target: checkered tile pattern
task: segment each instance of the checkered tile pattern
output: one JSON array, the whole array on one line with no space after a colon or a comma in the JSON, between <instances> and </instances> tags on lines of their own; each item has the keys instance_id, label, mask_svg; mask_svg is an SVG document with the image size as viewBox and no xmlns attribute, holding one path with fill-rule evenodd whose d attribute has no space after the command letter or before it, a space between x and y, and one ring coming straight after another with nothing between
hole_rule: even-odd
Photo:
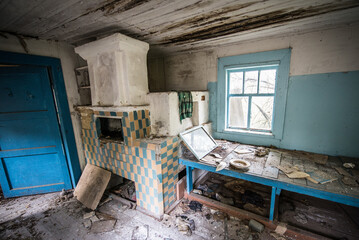
<instances>
[{"instance_id":1,"label":"checkered tile pattern","mask_svg":"<svg viewBox=\"0 0 359 240\"><path fill-rule=\"evenodd\" d=\"M178 154L179 140L177 136L164 142L160 145L161 149L160 151L161 155L162 177L163 189L164 203L164 207L166 211L175 201L176 197L176 184L178 181L178 169L179 171Z\"/></svg>"},{"instance_id":2,"label":"checkered tile pattern","mask_svg":"<svg viewBox=\"0 0 359 240\"><path fill-rule=\"evenodd\" d=\"M114 117L118 117L122 118L123 132L124 140L125 144L131 146L136 139L140 139L145 137L150 134L151 129L150 124L150 114L149 110L136 110L138 111L126 112L112 112L98 111L94 111L95 116L103 117L106 116Z\"/></svg>"},{"instance_id":3,"label":"checkered tile pattern","mask_svg":"<svg viewBox=\"0 0 359 240\"><path fill-rule=\"evenodd\" d=\"M175 201L176 193L175 185L178 180L178 137L171 138L159 144L147 143L140 140L141 136L146 136L149 130L149 122L143 120L149 118L149 113L144 112L140 111L129 113L93 112L98 116L115 116L122 117L124 125L130 130L131 134L128 138L128 144L110 143L101 144L99 139L100 127L96 117L93 117L90 130L86 129L82 129L83 141L86 159L88 163L101 167L135 182L136 192L137 204L147 210L156 214L163 214L166 209ZM138 122L147 123L143 126ZM137 120L138 126L135 124ZM132 135L133 131L136 135Z\"/></svg>"}]
</instances>

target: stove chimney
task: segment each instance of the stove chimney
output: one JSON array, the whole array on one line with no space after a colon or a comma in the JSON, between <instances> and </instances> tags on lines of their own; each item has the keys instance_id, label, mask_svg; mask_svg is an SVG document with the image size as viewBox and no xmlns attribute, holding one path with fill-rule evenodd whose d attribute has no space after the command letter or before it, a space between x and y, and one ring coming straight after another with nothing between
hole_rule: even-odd
<instances>
[{"instance_id":1,"label":"stove chimney","mask_svg":"<svg viewBox=\"0 0 359 240\"><path fill-rule=\"evenodd\" d=\"M92 106L117 106L140 105L146 104L146 95L148 92L147 63L147 53L149 48L149 44L126 36L117 32L116 34L86 44L75 48L75 52L87 61L91 86Z\"/></svg>"}]
</instances>

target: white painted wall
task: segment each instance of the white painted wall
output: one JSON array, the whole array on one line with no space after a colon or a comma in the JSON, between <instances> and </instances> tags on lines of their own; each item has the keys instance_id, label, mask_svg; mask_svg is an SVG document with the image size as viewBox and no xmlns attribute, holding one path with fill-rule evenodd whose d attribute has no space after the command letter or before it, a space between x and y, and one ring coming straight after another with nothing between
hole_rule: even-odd
<instances>
[{"instance_id":1,"label":"white painted wall","mask_svg":"<svg viewBox=\"0 0 359 240\"><path fill-rule=\"evenodd\" d=\"M74 69L87 64L74 52L74 48L70 45L63 43L52 41L39 40L27 38L28 39L24 39L30 54L59 58L61 61L62 68L69 105L74 132L81 169L85 167L85 162L82 144L81 133L81 124L79 116L74 109L74 106L80 103L75 74ZM19 41L18 38L12 35L6 34L6 38L0 35L0 50L11 52L26 53Z\"/></svg>"},{"instance_id":2,"label":"white painted wall","mask_svg":"<svg viewBox=\"0 0 359 240\"><path fill-rule=\"evenodd\" d=\"M177 92L166 92L152 93L148 94L148 101L150 104L151 126L151 134L158 136L175 136L184 131L194 126L205 124L209 121L209 93L204 91L191 91L192 95L194 104L192 118L186 118L180 122L179 113L179 103L178 96Z\"/></svg>"},{"instance_id":3,"label":"white painted wall","mask_svg":"<svg viewBox=\"0 0 359 240\"><path fill-rule=\"evenodd\" d=\"M163 61L165 84L164 90L206 90L208 82L217 82L217 58L250 53L287 48L291 47L292 51L290 69L290 76L322 73L351 71L359 69L359 61L357 60L359 55L359 23L343 27L299 34L281 37L274 37L258 40L242 42L225 46L220 46L202 51L169 56L164 57ZM150 76L151 79L161 79L160 76ZM150 70L150 74L159 72L155 72Z\"/></svg>"}]
</instances>

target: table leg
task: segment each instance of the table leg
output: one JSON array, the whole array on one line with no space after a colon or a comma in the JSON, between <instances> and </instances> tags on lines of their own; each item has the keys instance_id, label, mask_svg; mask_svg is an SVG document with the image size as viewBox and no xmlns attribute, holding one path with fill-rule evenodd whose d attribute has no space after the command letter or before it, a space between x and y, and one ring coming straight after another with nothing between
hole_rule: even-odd
<instances>
[{"instance_id":1,"label":"table leg","mask_svg":"<svg viewBox=\"0 0 359 240\"><path fill-rule=\"evenodd\" d=\"M190 193L193 189L193 182L192 175L193 167L187 166L186 167L186 172L187 176L186 174L187 180L187 193Z\"/></svg>"},{"instance_id":2,"label":"table leg","mask_svg":"<svg viewBox=\"0 0 359 240\"><path fill-rule=\"evenodd\" d=\"M270 211L269 220L272 221L273 221L274 216L275 204L277 189L276 187L272 187L271 199L270 206Z\"/></svg>"}]
</instances>

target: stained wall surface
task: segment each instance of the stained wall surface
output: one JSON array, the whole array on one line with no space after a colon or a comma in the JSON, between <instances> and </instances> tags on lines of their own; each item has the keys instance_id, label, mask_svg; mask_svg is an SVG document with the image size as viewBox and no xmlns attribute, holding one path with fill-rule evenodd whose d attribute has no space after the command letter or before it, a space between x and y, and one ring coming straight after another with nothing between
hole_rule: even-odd
<instances>
[{"instance_id":1,"label":"stained wall surface","mask_svg":"<svg viewBox=\"0 0 359 240\"><path fill-rule=\"evenodd\" d=\"M165 88L179 90L210 90L210 119L213 123L214 136L223 137L224 135L216 133L217 103L217 58L257 52L288 48L292 49L290 68L289 85L287 93L287 103L285 116L284 131L282 140L269 140L262 138L247 137L230 134L225 135L225 138L251 144L266 145L273 145L280 147L334 155L359 156L359 150L356 145L359 140L359 133L355 123L359 118L359 111L357 105L359 101L359 79L358 75L359 65L357 58L359 54L359 24L354 24L343 27L293 35L262 39L208 49L207 51L195 52L169 56L163 58L164 76L160 81L165 80ZM157 79L154 75L149 79Z\"/></svg>"}]
</instances>

